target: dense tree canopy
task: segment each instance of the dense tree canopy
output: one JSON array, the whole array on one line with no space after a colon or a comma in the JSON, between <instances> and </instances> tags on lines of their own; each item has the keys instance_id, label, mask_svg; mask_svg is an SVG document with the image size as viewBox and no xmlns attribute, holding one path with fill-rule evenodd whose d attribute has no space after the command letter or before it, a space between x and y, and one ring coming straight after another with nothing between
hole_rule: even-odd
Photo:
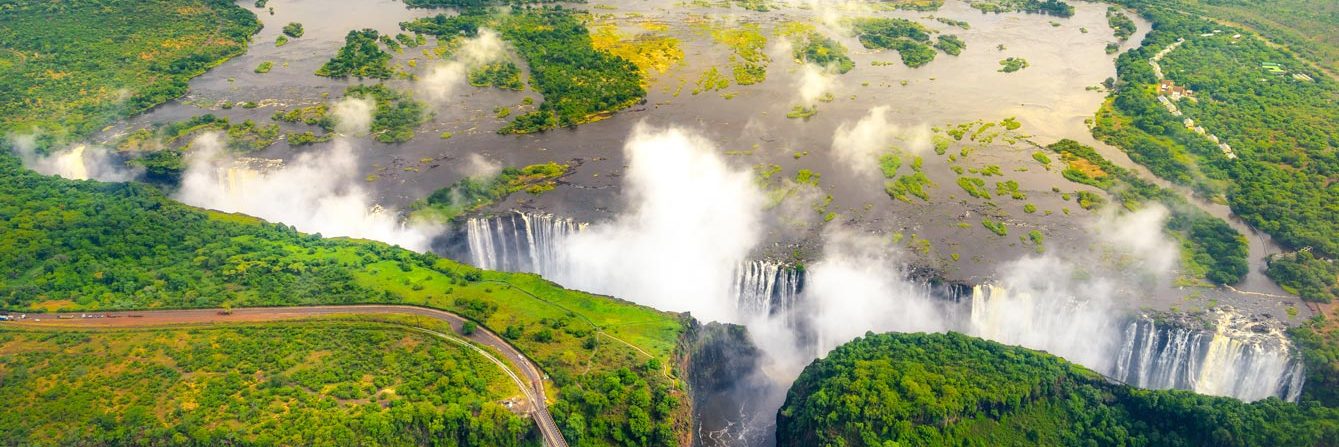
<instances>
[{"instance_id":1,"label":"dense tree canopy","mask_svg":"<svg viewBox=\"0 0 1339 447\"><path fill-rule=\"evenodd\" d=\"M1165 206L1172 214L1166 225L1167 231L1181 241L1183 250L1183 265L1191 270L1190 276L1202 276L1216 284L1234 284L1248 273L1249 248L1246 239L1228 224L1189 203L1177 193L1160 187L1105 159L1092 148L1071 140L1065 139L1046 147L1057 152L1067 164L1061 175L1069 180L1101 188L1112 194L1123 208L1133 210L1155 203Z\"/></svg>"},{"instance_id":2,"label":"dense tree canopy","mask_svg":"<svg viewBox=\"0 0 1339 447\"><path fill-rule=\"evenodd\" d=\"M452 310L500 333L512 328L519 336L512 342L545 370L561 391L553 412L566 434L584 439L585 445L664 445L687 430L687 401L680 386L664 369L646 367L647 363L669 364L683 326L676 316L635 305L560 288L533 275L485 272L428 254L420 254L374 242L337 239L302 234L285 225L267 223L245 216L203 211L176 203L149 185L68 180L40 175L22 168L7 147L0 147L0 258L0 308L14 310L64 309L73 310L216 307L227 303L236 306L366 303L410 303ZM591 389L618 389L602 401L582 392Z\"/></svg>"},{"instance_id":3,"label":"dense tree canopy","mask_svg":"<svg viewBox=\"0 0 1339 447\"><path fill-rule=\"evenodd\" d=\"M19 0L0 3L0 96L0 134L36 132L43 147L85 136L115 119L139 113L185 93L189 79L231 57L243 53L251 36L261 28L253 14L228 0L78 0L55 2L32 0Z\"/></svg>"},{"instance_id":4,"label":"dense tree canopy","mask_svg":"<svg viewBox=\"0 0 1339 447\"><path fill-rule=\"evenodd\" d=\"M1236 38L1237 30L1181 12L1172 0L1122 0L1156 24L1141 48L1122 54L1117 63L1120 80L1112 102L1097 117L1094 135L1126 150L1134 160L1149 167L1156 175L1191 186L1204 195L1225 194L1233 212L1292 248L1313 247L1320 255L1339 255L1339 163L1335 149L1339 142L1339 85L1286 52L1247 34ZM1157 101L1156 78L1148 59L1180 39L1186 41L1160 61L1166 77L1191 90L1194 98L1176 102L1184 116L1175 116ZM1237 158L1229 157L1216 143L1183 125L1187 117L1229 146ZM1274 74L1264 69L1264 63L1282 64L1286 73Z\"/></svg>"},{"instance_id":5,"label":"dense tree canopy","mask_svg":"<svg viewBox=\"0 0 1339 447\"><path fill-rule=\"evenodd\" d=\"M1314 404L1294 405L1273 398L1249 404L1229 398L1203 396L1184 391L1144 390L1110 383L1097 374L1048 354L951 333L947 334L870 334L844 345L809 365L792 386L778 415L777 436L779 446L1039 446L1319 446L1339 443L1339 411Z\"/></svg>"},{"instance_id":6,"label":"dense tree canopy","mask_svg":"<svg viewBox=\"0 0 1339 447\"><path fill-rule=\"evenodd\" d=\"M7 372L0 384L0 442L9 445L393 445L504 446L539 445L532 421L506 410L499 402L520 392L497 366L467 348L387 323L328 322L316 323L275 323L207 328L85 332L0 330L0 367Z\"/></svg>"},{"instance_id":7,"label":"dense tree canopy","mask_svg":"<svg viewBox=\"0 0 1339 447\"><path fill-rule=\"evenodd\" d=\"M500 133L530 133L558 127L568 127L596 120L642 101L646 95L640 70L633 63L593 47L588 29L574 13L560 8L518 9L509 14L470 10L455 16L440 15L400 24L404 30L443 37L474 36L480 27L491 27L499 30L505 40L512 44L530 68L532 86L545 98L537 110L520 115L502 129Z\"/></svg>"},{"instance_id":8,"label":"dense tree canopy","mask_svg":"<svg viewBox=\"0 0 1339 447\"><path fill-rule=\"evenodd\" d=\"M338 51L336 55L316 71L316 75L337 78L353 77L362 78L388 79L394 74L389 64L392 56L380 48L378 43L380 35L375 29L351 30L346 36L345 45Z\"/></svg>"}]
</instances>

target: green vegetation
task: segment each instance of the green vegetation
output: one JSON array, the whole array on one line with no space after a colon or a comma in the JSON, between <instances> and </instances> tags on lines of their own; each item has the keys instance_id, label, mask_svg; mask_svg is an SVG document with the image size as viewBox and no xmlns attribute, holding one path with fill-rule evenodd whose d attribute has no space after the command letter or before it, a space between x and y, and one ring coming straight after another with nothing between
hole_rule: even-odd
<instances>
[{"instance_id":1,"label":"green vegetation","mask_svg":"<svg viewBox=\"0 0 1339 447\"><path fill-rule=\"evenodd\" d=\"M338 51L336 55L315 72L319 76L342 78L352 76L360 78L389 79L393 74L390 65L391 55L382 50L378 44L379 33L375 29L351 30L346 36L346 44Z\"/></svg>"},{"instance_id":2,"label":"green vegetation","mask_svg":"<svg viewBox=\"0 0 1339 447\"><path fill-rule=\"evenodd\" d=\"M1182 0L1176 7L1181 10L1200 16L1212 17L1248 27L1264 35L1270 40L1286 46L1290 51L1316 62L1332 74L1339 73L1339 36L1333 31L1339 23L1339 4L1323 0L1276 0L1265 2L1206 0Z\"/></svg>"},{"instance_id":3,"label":"green vegetation","mask_svg":"<svg viewBox=\"0 0 1339 447\"><path fill-rule=\"evenodd\" d=\"M922 11L936 11L941 8L944 2L943 0L881 0L874 4L882 7L901 10Z\"/></svg>"},{"instance_id":4,"label":"green vegetation","mask_svg":"<svg viewBox=\"0 0 1339 447\"><path fill-rule=\"evenodd\" d=\"M1137 31L1136 24L1117 7L1113 6L1108 6L1107 13L1108 23L1113 31L1116 38L1122 42L1126 40Z\"/></svg>"},{"instance_id":5,"label":"green vegetation","mask_svg":"<svg viewBox=\"0 0 1339 447\"><path fill-rule=\"evenodd\" d=\"M633 35L626 34L620 30L617 24L608 23L595 27L591 33L592 48L630 61L639 68L644 88L648 85L653 76L667 72L685 57L678 38L668 34L668 25L656 22L644 22L641 27L648 31Z\"/></svg>"},{"instance_id":6,"label":"green vegetation","mask_svg":"<svg viewBox=\"0 0 1339 447\"><path fill-rule=\"evenodd\" d=\"M949 18L943 17L936 17L935 20L948 25L957 27L962 29L967 30L971 28L969 23L965 21L961 21Z\"/></svg>"},{"instance_id":7,"label":"green vegetation","mask_svg":"<svg viewBox=\"0 0 1339 447\"><path fill-rule=\"evenodd\" d=\"M329 321L216 326L204 328L82 332L0 330L0 367L9 372L0 389L7 396L0 404L0 437L5 444L42 445L182 444L311 445L325 444L398 445L443 442L452 445L530 446L539 438L532 422L507 410L498 402L520 392L497 366L469 349L404 327L382 323Z\"/></svg>"},{"instance_id":8,"label":"green vegetation","mask_svg":"<svg viewBox=\"0 0 1339 447\"><path fill-rule=\"evenodd\" d=\"M298 38L302 37L304 33L304 29L301 23L292 22L282 27L282 34L292 38Z\"/></svg>"},{"instance_id":9,"label":"green vegetation","mask_svg":"<svg viewBox=\"0 0 1339 447\"><path fill-rule=\"evenodd\" d=\"M795 44L794 57L798 60L822 66L843 74L854 68L854 63L847 55L847 49L844 45L817 32L809 32L803 36L801 40Z\"/></svg>"},{"instance_id":10,"label":"green vegetation","mask_svg":"<svg viewBox=\"0 0 1339 447\"><path fill-rule=\"evenodd\" d=\"M1319 315L1305 324L1290 329L1289 335L1301 352L1305 367L1307 379L1303 389L1302 401L1317 401L1332 408L1339 407L1339 325L1334 324L1337 315L1332 312L1329 316Z\"/></svg>"},{"instance_id":11,"label":"green vegetation","mask_svg":"<svg viewBox=\"0 0 1339 447\"><path fill-rule=\"evenodd\" d=\"M922 66L932 61L936 54L930 45L930 30L919 23L899 18L867 18L858 20L854 23L854 29L862 45L869 49L890 49L898 51L901 58L905 65L913 68Z\"/></svg>"},{"instance_id":12,"label":"green vegetation","mask_svg":"<svg viewBox=\"0 0 1339 447\"><path fill-rule=\"evenodd\" d=\"M1009 233L1006 224L987 218L982 218L982 226L999 236L1005 236Z\"/></svg>"},{"instance_id":13,"label":"green vegetation","mask_svg":"<svg viewBox=\"0 0 1339 447\"><path fill-rule=\"evenodd\" d=\"M916 197L928 202L929 196L926 189L935 186L923 172L923 159L918 156L912 159L911 167L913 172L909 175L898 177L897 173L902 163L900 156L896 153L889 153L882 155L879 159L879 164L884 180L884 190L891 198L911 203L910 197Z\"/></svg>"},{"instance_id":14,"label":"green vegetation","mask_svg":"<svg viewBox=\"0 0 1339 447\"><path fill-rule=\"evenodd\" d=\"M950 34L942 34L937 36L937 40L934 47L952 56L958 56L966 48L966 44L958 36Z\"/></svg>"},{"instance_id":15,"label":"green vegetation","mask_svg":"<svg viewBox=\"0 0 1339 447\"><path fill-rule=\"evenodd\" d=\"M468 75L468 82L472 85L478 87L494 87L508 90L519 91L524 88L524 83L521 78L521 70L511 61L500 61L483 65L472 70Z\"/></svg>"},{"instance_id":16,"label":"green vegetation","mask_svg":"<svg viewBox=\"0 0 1339 447\"><path fill-rule=\"evenodd\" d=\"M766 12L770 10L767 0L732 0L733 3L747 10L762 12Z\"/></svg>"},{"instance_id":17,"label":"green vegetation","mask_svg":"<svg viewBox=\"0 0 1339 447\"><path fill-rule=\"evenodd\" d=\"M718 42L729 46L733 51L730 60L735 83L739 85L750 85L763 82L766 78L766 69L770 61L766 53L767 38L762 33L758 23L745 23L740 25L727 28L713 29L711 35Z\"/></svg>"},{"instance_id":18,"label":"green vegetation","mask_svg":"<svg viewBox=\"0 0 1339 447\"><path fill-rule=\"evenodd\" d=\"M445 222L503 200L512 193L523 191L538 195L556 188L557 180L571 172L569 166L550 162L551 163L531 165L521 168L506 168L497 174L485 179L465 178L445 188L439 189L425 199L414 204L413 213L414 218L422 218Z\"/></svg>"},{"instance_id":19,"label":"green vegetation","mask_svg":"<svg viewBox=\"0 0 1339 447\"><path fill-rule=\"evenodd\" d=\"M1044 248L1044 236L1038 229L1029 231L1027 240L1028 240L1033 244L1034 248L1037 253L1043 253L1045 249Z\"/></svg>"},{"instance_id":20,"label":"green vegetation","mask_svg":"<svg viewBox=\"0 0 1339 447\"><path fill-rule=\"evenodd\" d=\"M547 373L559 389L552 413L572 445L671 444L688 429L687 398L678 382L664 370L646 367L652 358L671 366L676 343L684 328L678 316L619 301L564 289L533 275L483 271L428 254L420 254L375 242L304 235L285 225L267 223L245 216L204 211L176 203L155 188L140 184L70 181L25 171L6 146L0 153L0 243L0 278L0 308L30 311L40 309L90 310L312 304L399 303L429 306L462 314L499 333L513 325L526 335L549 330L548 342L527 335L512 342Z\"/></svg>"},{"instance_id":21,"label":"green vegetation","mask_svg":"<svg viewBox=\"0 0 1339 447\"><path fill-rule=\"evenodd\" d=\"M1036 13L1062 17L1072 17L1074 7L1060 0L968 0L971 6L983 12L999 13L1016 12Z\"/></svg>"},{"instance_id":22,"label":"green vegetation","mask_svg":"<svg viewBox=\"0 0 1339 447\"><path fill-rule=\"evenodd\" d=\"M818 110L816 106L810 107L796 105L798 106L793 106L792 110L787 113L786 117L789 119L802 119L806 120L811 117L817 114Z\"/></svg>"},{"instance_id":23,"label":"green vegetation","mask_svg":"<svg viewBox=\"0 0 1339 447\"><path fill-rule=\"evenodd\" d=\"M820 174L808 169L800 169L796 172L795 181L799 184L804 185L819 186Z\"/></svg>"},{"instance_id":24,"label":"green vegetation","mask_svg":"<svg viewBox=\"0 0 1339 447\"><path fill-rule=\"evenodd\" d=\"M1000 182L996 182L996 195L1001 196L1007 196L1017 200L1024 200L1028 197L1024 192L1020 191L1020 185L1014 180L1008 180Z\"/></svg>"},{"instance_id":25,"label":"green vegetation","mask_svg":"<svg viewBox=\"0 0 1339 447\"><path fill-rule=\"evenodd\" d=\"M471 9L488 6L503 6L513 4L520 5L532 3L540 3L544 0L408 0L404 3L412 7L429 8L435 7L446 8L458 8Z\"/></svg>"},{"instance_id":26,"label":"green vegetation","mask_svg":"<svg viewBox=\"0 0 1339 447\"><path fill-rule=\"evenodd\" d=\"M1103 197L1095 193L1088 191L1078 191L1076 194L1076 199L1081 208L1087 210L1091 210L1102 206L1106 201Z\"/></svg>"},{"instance_id":27,"label":"green vegetation","mask_svg":"<svg viewBox=\"0 0 1339 447\"><path fill-rule=\"evenodd\" d=\"M992 197L985 186L985 181L981 178L966 176L959 176L956 181L959 186L971 196L982 199L988 200Z\"/></svg>"},{"instance_id":28,"label":"green vegetation","mask_svg":"<svg viewBox=\"0 0 1339 447\"><path fill-rule=\"evenodd\" d=\"M1331 445L1339 436L1339 410L1318 405L1294 405L1274 398L1249 404L1230 398L1203 396L1184 391L1142 390L1106 382L1101 376L1051 355L956 334L866 334L808 365L792 386L778 415L777 434L778 446L926 446L961 445L1024 446L1051 445L1297 446Z\"/></svg>"},{"instance_id":29,"label":"green vegetation","mask_svg":"<svg viewBox=\"0 0 1339 447\"><path fill-rule=\"evenodd\" d=\"M692 93L695 95L705 91L709 91L722 90L729 87L729 79L723 76L714 65L704 72L697 82Z\"/></svg>"},{"instance_id":30,"label":"green vegetation","mask_svg":"<svg viewBox=\"0 0 1339 447\"><path fill-rule=\"evenodd\" d=\"M999 72L1010 73L1018 71L1028 67L1029 63L1023 58L1009 57L998 62L1002 67L998 70Z\"/></svg>"},{"instance_id":31,"label":"green vegetation","mask_svg":"<svg viewBox=\"0 0 1339 447\"><path fill-rule=\"evenodd\" d=\"M413 139L416 128L425 121L425 106L407 93L394 90L382 84L374 85L359 85L346 88L345 96L367 99L376 105L370 129L371 135L378 141L384 143L400 143Z\"/></svg>"},{"instance_id":32,"label":"green vegetation","mask_svg":"<svg viewBox=\"0 0 1339 447\"><path fill-rule=\"evenodd\" d=\"M270 72L274 64L270 61L262 61L254 70L255 73L261 74Z\"/></svg>"},{"instance_id":33,"label":"green vegetation","mask_svg":"<svg viewBox=\"0 0 1339 447\"><path fill-rule=\"evenodd\" d=\"M263 126L249 120L234 124L229 119L206 114L178 122L135 130L113 142L115 149L130 156L129 164L145 168L146 180L171 185L176 185L185 169L184 153L190 149L189 145L194 137L206 132L219 132L223 134L227 149L240 153L252 152L271 146L280 136L280 126L272 124Z\"/></svg>"},{"instance_id":34,"label":"green vegetation","mask_svg":"<svg viewBox=\"0 0 1339 447\"><path fill-rule=\"evenodd\" d=\"M598 120L643 100L646 94L640 69L628 60L594 49L588 29L575 13L558 8L534 10L516 10L509 14L492 14L471 10L456 16L439 15L400 24L405 31L434 35L440 38L476 35L480 25L499 30L503 38L512 44L531 69L531 85L545 97L537 110L517 116L498 132L506 134L533 133L557 127L568 127Z\"/></svg>"},{"instance_id":35,"label":"green vegetation","mask_svg":"<svg viewBox=\"0 0 1339 447\"><path fill-rule=\"evenodd\" d=\"M254 15L233 2L221 0L125 0L48 2L21 0L0 4L0 107L0 136L14 132L37 135L38 150L73 141L88 135L116 119L138 113L186 93L188 80L244 51L251 36L261 28Z\"/></svg>"},{"instance_id":36,"label":"green vegetation","mask_svg":"<svg viewBox=\"0 0 1339 447\"><path fill-rule=\"evenodd\" d=\"M289 43L289 38L284 35L280 35L276 37L275 44L276 47L281 47Z\"/></svg>"},{"instance_id":37,"label":"green vegetation","mask_svg":"<svg viewBox=\"0 0 1339 447\"><path fill-rule=\"evenodd\" d=\"M1267 275L1290 293L1296 294L1306 301L1327 303L1339 298L1339 266L1332 261L1315 257L1310 250L1303 250L1298 252L1275 256L1268 261Z\"/></svg>"},{"instance_id":38,"label":"green vegetation","mask_svg":"<svg viewBox=\"0 0 1339 447\"><path fill-rule=\"evenodd\" d=\"M1119 78L1113 100L1098 113L1093 135L1128 152L1132 159L1148 167L1156 175L1194 188L1201 196L1216 197L1224 194L1234 213L1290 248L1312 247L1321 258L1339 256L1339 190L1332 181L1339 167L1334 148L1339 138L1339 109L1333 106L1339 95L1339 85L1286 52L1247 34L1237 40L1231 36L1240 31L1184 13L1173 3L1123 0L1155 24L1141 48L1122 54L1117 63ZM1195 99L1176 102L1185 116L1174 116L1155 99L1158 80L1147 60L1180 38L1187 41L1160 61L1164 70L1178 84L1193 90ZM1229 145L1234 159L1212 141L1183 125L1183 118L1190 118ZM1270 74L1261 68L1264 63L1280 64L1287 72L1310 76L1310 82L1285 74Z\"/></svg>"},{"instance_id":39,"label":"green vegetation","mask_svg":"<svg viewBox=\"0 0 1339 447\"><path fill-rule=\"evenodd\" d=\"M182 121L135 130L115 141L114 145L117 150L135 153L140 153L175 149L180 150L189 143L189 138L205 132L216 131L224 134L228 148L240 152L250 152L266 148L275 142L280 132L279 126L274 124L262 126L250 120L235 124L225 117L220 117L210 114L205 114Z\"/></svg>"},{"instance_id":40,"label":"green vegetation","mask_svg":"<svg viewBox=\"0 0 1339 447\"><path fill-rule=\"evenodd\" d=\"M1049 167L1051 160L1045 153L1040 151L1037 151L1032 154L1032 158L1043 165Z\"/></svg>"},{"instance_id":41,"label":"green vegetation","mask_svg":"<svg viewBox=\"0 0 1339 447\"><path fill-rule=\"evenodd\" d=\"M325 142L327 142L333 139L334 135L329 133L321 135L318 135L311 131L306 131L299 133L288 133L286 136L286 140L290 146L302 146Z\"/></svg>"}]
</instances>

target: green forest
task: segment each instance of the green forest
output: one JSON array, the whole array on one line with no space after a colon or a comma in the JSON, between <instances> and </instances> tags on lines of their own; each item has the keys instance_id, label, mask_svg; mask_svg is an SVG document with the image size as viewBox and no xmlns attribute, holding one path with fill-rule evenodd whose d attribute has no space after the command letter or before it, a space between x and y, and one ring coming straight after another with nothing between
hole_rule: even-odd
<instances>
[{"instance_id":1,"label":"green forest","mask_svg":"<svg viewBox=\"0 0 1339 447\"><path fill-rule=\"evenodd\" d=\"M805 62L812 63L832 70L842 74L849 72L855 65L847 54L847 48L839 42L827 37L820 33L810 31L799 36L800 42L795 44L794 55L795 59Z\"/></svg>"},{"instance_id":2,"label":"green forest","mask_svg":"<svg viewBox=\"0 0 1339 447\"><path fill-rule=\"evenodd\" d=\"M559 127L570 127L597 120L643 101L646 94L641 73L633 63L592 47L589 31L576 13L558 7L537 9L516 9L509 13L494 13L472 9L455 16L440 15L401 24L402 30L441 37L474 36L482 25L497 29L505 40L514 46L529 67L532 87L542 95L544 100L536 110L517 116L498 132L505 134L526 134Z\"/></svg>"},{"instance_id":3,"label":"green forest","mask_svg":"<svg viewBox=\"0 0 1339 447\"><path fill-rule=\"evenodd\" d=\"M0 329L0 369L6 372L0 386L0 442L9 445L384 445L505 446L540 445L531 420L511 413L499 403L521 393L496 365L469 349L404 327L383 323L330 321L317 323L276 323L171 329L89 331L85 332Z\"/></svg>"},{"instance_id":4,"label":"green forest","mask_svg":"<svg viewBox=\"0 0 1339 447\"><path fill-rule=\"evenodd\" d=\"M1060 0L969 0L970 6L983 12L996 13L1019 12L1042 14L1063 17L1071 17L1075 11L1072 6Z\"/></svg>"},{"instance_id":5,"label":"green forest","mask_svg":"<svg viewBox=\"0 0 1339 447\"><path fill-rule=\"evenodd\" d=\"M375 140L384 143L402 143L413 138L417 127L425 121L427 117L424 104L414 99L410 94L392 89L383 84L359 85L346 88L345 97L361 98L372 102L375 106L369 131Z\"/></svg>"},{"instance_id":6,"label":"green forest","mask_svg":"<svg viewBox=\"0 0 1339 447\"><path fill-rule=\"evenodd\" d=\"M896 18L872 18L859 20L854 25L854 30L861 44L868 49L890 49L898 51L899 55L906 66L914 68L922 66L932 61L937 56L930 43L930 30L921 24L906 19Z\"/></svg>"},{"instance_id":7,"label":"green forest","mask_svg":"<svg viewBox=\"0 0 1339 447\"><path fill-rule=\"evenodd\" d=\"M1144 390L1110 383L1098 374L1048 354L957 334L866 334L807 366L791 388L777 417L778 446L1198 446L1314 446L1339 444L1339 410L1311 402L1297 405L1273 398L1248 404L1234 399L1199 395L1187 391Z\"/></svg>"},{"instance_id":8,"label":"green forest","mask_svg":"<svg viewBox=\"0 0 1339 447\"><path fill-rule=\"evenodd\" d=\"M468 75L468 82L472 85L478 87L492 87L509 90L518 91L522 90L525 85L522 79L520 70L513 61L502 61L486 64L471 71Z\"/></svg>"},{"instance_id":9,"label":"green forest","mask_svg":"<svg viewBox=\"0 0 1339 447\"><path fill-rule=\"evenodd\" d=\"M1124 210L1134 211L1153 203L1160 204L1170 210L1171 216L1166 225L1166 231L1182 244L1182 266L1191 277L1203 277L1215 284L1236 284L1248 271L1249 250L1245 237L1226 223L1189 203L1177 193L1162 188L1107 160L1090 147L1065 139L1046 147L1059 154L1067 164L1061 174L1069 180L1106 190Z\"/></svg>"},{"instance_id":10,"label":"green forest","mask_svg":"<svg viewBox=\"0 0 1339 447\"><path fill-rule=\"evenodd\" d=\"M337 54L316 71L316 75L335 78L355 77L360 78L388 79L394 74L390 64L392 56L381 49L378 43L380 35L376 30L371 29L351 30L346 36L345 46L338 50Z\"/></svg>"},{"instance_id":11,"label":"green forest","mask_svg":"<svg viewBox=\"0 0 1339 447\"><path fill-rule=\"evenodd\" d=\"M285 225L267 223L245 216L203 211L177 203L153 187L141 184L67 180L28 172L4 146L0 161L0 255L9 260L0 269L0 308L16 310L86 310L365 303L408 303L444 309L462 314L499 333L515 334L514 345L540 365L560 389L552 412L570 441L575 445L662 445L687 430L687 400L680 380L668 370L682 326L678 316L603 297L565 290L536 276L483 271L429 254L420 254L375 242L304 235ZM598 398L584 393L591 389L610 390Z\"/></svg>"},{"instance_id":12,"label":"green forest","mask_svg":"<svg viewBox=\"0 0 1339 447\"><path fill-rule=\"evenodd\" d=\"M0 74L0 134L35 134L41 148L81 138L119 118L133 115L186 93L188 80L231 57L242 54L251 36L261 28L253 14L228 0L75 0L56 2L21 0L0 3Z\"/></svg>"},{"instance_id":13,"label":"green forest","mask_svg":"<svg viewBox=\"0 0 1339 447\"><path fill-rule=\"evenodd\" d=\"M1149 167L1157 175L1192 187L1205 196L1225 196L1234 213L1291 248L1312 247L1320 255L1332 257L1339 253L1339 188L1334 188L1339 162L1334 149L1339 140L1339 109L1333 106L1339 95L1339 85L1287 53L1249 35L1234 39L1236 30L1179 12L1167 1L1123 0L1156 24L1141 48L1124 53L1118 59L1119 80L1112 103L1098 114L1094 136L1126 150L1134 160ZM1177 102L1185 117L1172 116L1156 99L1156 77L1147 61L1152 55L1183 37L1187 41L1161 61L1168 78L1192 90L1194 99ZM1238 158L1227 157L1219 146L1181 123L1187 117L1228 143ZM1263 68L1266 63L1281 64L1287 73L1269 73Z\"/></svg>"}]
</instances>

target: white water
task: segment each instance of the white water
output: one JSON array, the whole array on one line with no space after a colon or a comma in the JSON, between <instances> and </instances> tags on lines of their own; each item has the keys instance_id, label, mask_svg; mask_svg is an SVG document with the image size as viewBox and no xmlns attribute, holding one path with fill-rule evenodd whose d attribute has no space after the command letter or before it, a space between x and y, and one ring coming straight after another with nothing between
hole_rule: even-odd
<instances>
[{"instance_id":1,"label":"white water","mask_svg":"<svg viewBox=\"0 0 1339 447\"><path fill-rule=\"evenodd\" d=\"M970 317L967 333L1000 342L1049 352L1098 371L1109 371L1112 364L1111 354L1119 343L1120 333L1116 313L1103 304L1105 300L1081 299L1072 294L1048 290L1027 290L1013 291L997 285L978 285L973 288Z\"/></svg>"},{"instance_id":2,"label":"white water","mask_svg":"<svg viewBox=\"0 0 1339 447\"><path fill-rule=\"evenodd\" d=\"M1290 401L1298 400L1304 380L1304 370L1300 360L1294 357L1291 343L1278 326L1257 322L1230 310L1217 310L1211 314L1214 320L1214 330L1188 329L1172 323L1159 323L1148 317L1141 317L1125 326L1124 342L1111 375L1117 379L1138 387L1156 389L1187 389L1203 394L1235 397L1249 402L1275 396Z\"/></svg>"},{"instance_id":3,"label":"white water","mask_svg":"<svg viewBox=\"0 0 1339 447\"><path fill-rule=\"evenodd\" d=\"M535 273L551 278L560 272L559 257L559 247L565 238L583 230L587 225L548 214L538 214L519 212L512 212L504 215L487 218L479 217L467 219L466 234L472 264L481 268L492 270Z\"/></svg>"},{"instance_id":4,"label":"white water","mask_svg":"<svg viewBox=\"0 0 1339 447\"><path fill-rule=\"evenodd\" d=\"M934 313L935 327L951 328L983 338L1050 352L1129 384L1147 389L1182 389L1251 401L1273 396L1293 401L1299 397L1304 377L1301 362L1292 355L1291 344L1279 328L1252 322L1249 318L1226 309L1213 313L1214 330L1196 329L1157 323L1146 317L1131 320L1106 305L1107 299L1078 299L1104 293L1100 284L1079 291L1034 279L1007 287L994 284L973 286L969 306L954 306L960 297L938 297L930 283L918 283L902 297L877 297L888 302L888 312L913 304ZM807 272L778 261L753 260L737 262L728 285L729 297L735 301L736 321L753 322L767 321L808 347L800 350L818 356L848 336L818 322L822 317L806 299L808 286ZM468 219L466 232L472 264L487 269L536 273L562 281L568 273L561 251L566 238L584 230L588 225L546 214L512 212L500 216ZM887 327L858 327L861 323L849 323L854 334L870 330L943 330L898 324ZM885 322L898 319L862 308L851 310ZM838 281L838 289L856 287L848 281Z\"/></svg>"},{"instance_id":5,"label":"white water","mask_svg":"<svg viewBox=\"0 0 1339 447\"><path fill-rule=\"evenodd\" d=\"M774 261L755 260L739 263L735 272L730 295L737 297L739 311L744 315L789 315L799 301L802 290L802 272L793 267Z\"/></svg>"}]
</instances>

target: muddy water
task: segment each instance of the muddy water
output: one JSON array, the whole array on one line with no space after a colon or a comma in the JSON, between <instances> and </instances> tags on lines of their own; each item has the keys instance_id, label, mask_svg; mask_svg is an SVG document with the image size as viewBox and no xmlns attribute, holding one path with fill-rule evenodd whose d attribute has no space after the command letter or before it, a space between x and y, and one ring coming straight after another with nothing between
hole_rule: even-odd
<instances>
[{"instance_id":1,"label":"muddy water","mask_svg":"<svg viewBox=\"0 0 1339 447\"><path fill-rule=\"evenodd\" d=\"M934 183L929 202L904 203L889 199L882 191L882 180L857 175L831 156L833 133L842 124L856 122L873 107L888 106L893 123L904 128L1017 117L1030 140L1043 145L1065 137L1097 146L1109 159L1154 178L1114 148L1093 141L1085 123L1106 95L1090 88L1115 75L1114 57L1103 50L1113 40L1103 4L1075 2L1076 14L1069 19L1027 14L983 14L960 1L950 0L937 12L837 11L848 16L880 15L910 18L941 32L961 36L968 48L958 57L940 53L932 63L916 69L903 66L894 51L867 51L854 38L820 27L849 48L857 68L837 78L833 102L819 105L819 114L807 120L786 119L785 114L801 101L796 91L801 67L776 47L765 83L730 87L723 92L690 93L698 77L712 65L729 74L729 49L713 41L700 23L723 28L742 22L759 23L775 47L771 28L788 20L815 22L825 12L787 5L763 14L735 9L688 7L678 2L598 1L587 4L601 23L612 22L631 32L645 19L669 24L667 33L680 39L687 58L668 72L654 75L647 102L600 122L528 136L496 135L505 120L493 117L494 106L510 106L520 114L522 98L543 99L536 91L509 92L458 85L448 100L432 105L434 115L411 142L390 146L361 139L363 166L379 179L369 184L385 207L399 208L463 177L464 160L474 153L508 166L550 161L575 162L579 167L559 189L539 197L520 194L498 208L535 208L588 221L606 220L619 211L624 142L638 124L685 127L709 136L740 170L761 163L780 164L786 177L803 168L822 173L822 189L832 196L838 224L929 239L931 251L911 256L912 262L939 270L951 279L969 282L989 281L1001 262L1032 255L1034 249L1017 238L1035 228L1045 234L1047 253L1092 253L1091 225L1097 216L1061 196L1084 188L1031 160L1032 145L986 144L956 164L965 169L999 165L1006 176L987 178L989 188L1004 178L1018 180L1028 200L997 198L990 203L968 197L957 185L947 157L923 152L926 173ZM194 80L186 97L110 129L102 139L152 123L172 122L205 113L266 123L276 110L338 98L351 81L322 78L311 74L340 47L350 29L371 28L394 34L400 22L440 12L410 9L392 0L272 0L267 10L250 7L266 25L247 53ZM1196 307L1219 301L1282 315L1281 301L1271 297L1143 284L1127 292L1132 305ZM816 257L823 223L813 215L811 225L798 231L776 231L765 246L787 254L794 248ZM1255 293L1278 295L1281 291L1258 273L1263 255L1278 249L1261 237L1252 237L1252 274L1240 287ZM394 59L402 69L419 76L435 63L419 49L406 49ZM304 23L306 34L281 48L273 45L284 23ZM295 149L282 142L256 155L287 160L300 151L322 151L323 145ZM1009 223L1010 235L999 238L979 225L983 216ZM1015 73L998 72L1000 59L1023 57L1031 66ZM1149 26L1132 14L1141 31L1122 45L1122 51L1136 46ZM935 16L970 22L966 31L933 20ZM223 101L260 103L256 109L218 107ZM1200 203L1214 215L1229 216L1225 206ZM263 60L276 63L270 74L252 72ZM389 84L412 91L413 81L393 80ZM1024 202L1037 205L1037 214L1023 213ZM447 130L455 135L447 141L437 136ZM285 124L286 130L311 130Z\"/></svg>"}]
</instances>

